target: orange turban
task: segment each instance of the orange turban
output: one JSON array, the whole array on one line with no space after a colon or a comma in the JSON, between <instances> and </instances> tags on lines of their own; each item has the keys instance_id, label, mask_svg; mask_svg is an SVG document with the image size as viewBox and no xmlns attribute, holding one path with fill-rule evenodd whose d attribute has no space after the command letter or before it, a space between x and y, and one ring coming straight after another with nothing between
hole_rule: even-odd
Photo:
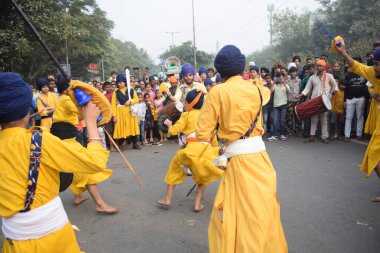
<instances>
[{"instance_id":1,"label":"orange turban","mask_svg":"<svg viewBox=\"0 0 380 253\"><path fill-rule=\"evenodd\" d=\"M170 84L173 84L177 82L177 78L175 76L171 76L169 79Z\"/></svg>"},{"instance_id":2,"label":"orange turban","mask_svg":"<svg viewBox=\"0 0 380 253\"><path fill-rule=\"evenodd\" d=\"M322 66L326 67L326 62L323 60L318 60L316 64L318 66Z\"/></svg>"}]
</instances>

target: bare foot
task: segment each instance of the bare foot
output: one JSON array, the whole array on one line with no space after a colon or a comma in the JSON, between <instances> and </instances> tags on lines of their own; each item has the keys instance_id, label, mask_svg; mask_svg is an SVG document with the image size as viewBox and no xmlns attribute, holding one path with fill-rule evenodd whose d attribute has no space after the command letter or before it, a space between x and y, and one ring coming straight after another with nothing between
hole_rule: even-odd
<instances>
[{"instance_id":1,"label":"bare foot","mask_svg":"<svg viewBox=\"0 0 380 253\"><path fill-rule=\"evenodd\" d=\"M97 205L96 210L98 213L107 214L114 214L119 212L119 209L117 208L115 208L109 205L104 203L102 206L98 206Z\"/></svg>"},{"instance_id":2,"label":"bare foot","mask_svg":"<svg viewBox=\"0 0 380 253\"><path fill-rule=\"evenodd\" d=\"M87 197L83 197L80 193L79 195L77 195L74 197L74 201L72 202L76 205L79 205L89 199Z\"/></svg>"},{"instance_id":3,"label":"bare foot","mask_svg":"<svg viewBox=\"0 0 380 253\"><path fill-rule=\"evenodd\" d=\"M162 206L165 206L169 207L171 203L170 202L169 200L168 202L165 198L165 200L158 200L158 204Z\"/></svg>"},{"instance_id":4,"label":"bare foot","mask_svg":"<svg viewBox=\"0 0 380 253\"><path fill-rule=\"evenodd\" d=\"M204 209L204 205L201 203L202 204L195 205L194 210L195 212L199 212L203 210Z\"/></svg>"},{"instance_id":5,"label":"bare foot","mask_svg":"<svg viewBox=\"0 0 380 253\"><path fill-rule=\"evenodd\" d=\"M380 202L380 197L375 197L371 198L371 201L374 202Z\"/></svg>"}]
</instances>

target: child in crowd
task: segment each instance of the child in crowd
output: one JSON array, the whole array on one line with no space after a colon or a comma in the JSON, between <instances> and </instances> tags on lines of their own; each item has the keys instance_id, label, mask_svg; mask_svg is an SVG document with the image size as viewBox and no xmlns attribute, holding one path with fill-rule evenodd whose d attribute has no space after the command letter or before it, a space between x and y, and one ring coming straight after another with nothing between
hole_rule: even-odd
<instances>
[{"instance_id":1,"label":"child in crowd","mask_svg":"<svg viewBox=\"0 0 380 253\"><path fill-rule=\"evenodd\" d=\"M345 119L344 98L344 92L345 86L340 82L336 78L336 83L338 83L338 92L333 95L331 101L332 105L332 109L331 112L335 114L334 123L335 124L331 123L330 130L330 140L337 139L338 137L340 141L344 141L344 127Z\"/></svg>"},{"instance_id":2,"label":"child in crowd","mask_svg":"<svg viewBox=\"0 0 380 253\"><path fill-rule=\"evenodd\" d=\"M53 121L52 119L55 108L57 101L57 97L54 93L50 92L49 91L49 83L47 79L43 78L38 80L37 85L38 90L42 93L40 95L37 99L37 106L39 114L41 117L41 126L44 127L47 132L49 132L52 125Z\"/></svg>"},{"instance_id":3,"label":"child in crowd","mask_svg":"<svg viewBox=\"0 0 380 253\"><path fill-rule=\"evenodd\" d=\"M145 123L145 119L147 108L143 97L141 93L138 93L139 102L137 106L138 110L137 109L137 114L139 122L140 135L138 141L140 141L140 144L144 146L146 145L145 134L145 128L144 130Z\"/></svg>"},{"instance_id":4,"label":"child in crowd","mask_svg":"<svg viewBox=\"0 0 380 253\"><path fill-rule=\"evenodd\" d=\"M156 98L154 102L154 104L156 111L156 115L159 115L158 114L159 112L164 106L164 102L165 100L160 93L161 92L156 92ZM160 142L167 142L167 134L165 133L160 129L159 130L158 125L156 121L159 121L158 120L158 116L155 117L157 118L157 120L155 119L155 127L157 127L159 132L160 140Z\"/></svg>"},{"instance_id":5,"label":"child in crowd","mask_svg":"<svg viewBox=\"0 0 380 253\"><path fill-rule=\"evenodd\" d=\"M144 121L145 131L145 138L148 138L148 133L150 138L149 142L148 143L152 144L154 142L153 139L154 121L153 115L153 111L154 107L150 98L150 97L149 93L145 93L144 96L144 101L146 106L145 123Z\"/></svg>"},{"instance_id":6,"label":"child in crowd","mask_svg":"<svg viewBox=\"0 0 380 253\"><path fill-rule=\"evenodd\" d=\"M264 86L268 88L271 92L271 96L269 101L263 108L263 110L264 130L268 137L273 135L273 111L274 85L270 74L266 74L264 77L263 83L265 82Z\"/></svg>"},{"instance_id":7,"label":"child in crowd","mask_svg":"<svg viewBox=\"0 0 380 253\"><path fill-rule=\"evenodd\" d=\"M112 98L114 91L114 90L110 82L106 81L102 86L103 91L105 96L110 103L111 105L112 103ZM109 122L105 124L105 130L112 136L113 136L114 128L114 123L111 119ZM113 145L111 141L110 142L108 138L106 138L107 146L111 152L116 150Z\"/></svg>"},{"instance_id":8,"label":"child in crowd","mask_svg":"<svg viewBox=\"0 0 380 253\"><path fill-rule=\"evenodd\" d=\"M152 85L148 83L146 86L144 96L144 100L145 98L145 94L148 94L151 102L153 102L155 98L155 94L152 90Z\"/></svg>"}]
</instances>

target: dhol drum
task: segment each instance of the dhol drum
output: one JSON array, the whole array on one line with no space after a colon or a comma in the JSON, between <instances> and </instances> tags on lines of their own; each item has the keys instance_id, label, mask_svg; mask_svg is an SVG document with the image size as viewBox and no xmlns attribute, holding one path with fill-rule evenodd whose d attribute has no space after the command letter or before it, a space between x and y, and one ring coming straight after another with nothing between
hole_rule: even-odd
<instances>
[{"instance_id":1,"label":"dhol drum","mask_svg":"<svg viewBox=\"0 0 380 253\"><path fill-rule=\"evenodd\" d=\"M332 106L331 107L331 102L327 95L323 94L325 95L322 95L307 101L298 105L296 105L295 110L297 117L301 120L308 118L316 114L326 112L326 111L331 110Z\"/></svg>"},{"instance_id":2,"label":"dhol drum","mask_svg":"<svg viewBox=\"0 0 380 253\"><path fill-rule=\"evenodd\" d=\"M182 103L178 103L173 102L169 103L164 107L164 108L159 111L158 116L158 125L161 130L165 133L169 132L168 131L168 127L164 124L164 122L167 118L173 122L173 125L180 117L183 110L183 106Z\"/></svg>"}]
</instances>

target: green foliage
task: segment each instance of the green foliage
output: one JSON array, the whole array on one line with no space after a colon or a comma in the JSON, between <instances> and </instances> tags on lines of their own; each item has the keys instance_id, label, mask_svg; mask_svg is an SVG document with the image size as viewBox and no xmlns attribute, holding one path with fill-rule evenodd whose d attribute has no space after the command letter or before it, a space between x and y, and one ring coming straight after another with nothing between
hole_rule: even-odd
<instances>
[{"instance_id":1,"label":"green foliage","mask_svg":"<svg viewBox=\"0 0 380 253\"><path fill-rule=\"evenodd\" d=\"M170 56L174 56L178 57L181 61L182 64L186 63L190 63L194 65L194 58L192 42L188 41L178 46L171 47L170 49L165 51L164 53L160 55L160 59L165 59L169 57ZM197 50L196 49L197 61L197 68L204 67L212 67L213 65L213 60L215 56L213 54L209 54L203 51Z\"/></svg>"},{"instance_id":2,"label":"green foliage","mask_svg":"<svg viewBox=\"0 0 380 253\"><path fill-rule=\"evenodd\" d=\"M109 76L112 71L120 72L123 71L125 66L130 66L131 68L132 74L138 74L132 70L132 66L137 66L141 68L142 72L144 67L149 67L152 72L158 72L158 67L154 65L152 60L144 49L137 48L135 44L131 42L123 42L119 40L113 38L109 38L106 52L104 57L104 61L105 75Z\"/></svg>"},{"instance_id":3,"label":"green foliage","mask_svg":"<svg viewBox=\"0 0 380 253\"><path fill-rule=\"evenodd\" d=\"M22 8L60 63L66 63L66 52L72 71L72 77L86 79L90 77L86 68L91 62L100 65L102 58L104 62L106 75L112 70L122 70L125 65L135 65L153 67L152 61L144 50L138 48L131 42L123 42L111 38L110 33L114 23L106 18L106 13L99 8L95 0L59 0L55 1L45 0L24 0L18 2ZM0 5L0 71L12 71L21 73L27 81L32 81L49 73L57 73L57 69L32 33L30 28L26 25L9 1L2 1Z\"/></svg>"},{"instance_id":4,"label":"green foliage","mask_svg":"<svg viewBox=\"0 0 380 253\"><path fill-rule=\"evenodd\" d=\"M359 55L363 57L365 53L371 50L373 42L380 39L380 19L377 17L380 6L380 1L372 0L365 1L345 0L316 0L321 4L322 8L312 13L296 13L288 9L274 15L273 19L274 35L274 43L273 47L266 47L259 51L253 53L249 56L257 65L264 66L270 66L277 60L286 63L291 61L292 56L299 54L304 61L308 57L318 56L322 54L329 54L331 62L341 59L338 55L330 50L330 46L331 40L320 28L315 26L311 30L310 23L310 15L314 14L319 18L323 13L327 18L323 20L325 24L334 34L342 36L346 43L348 51L353 55Z\"/></svg>"}]
</instances>

